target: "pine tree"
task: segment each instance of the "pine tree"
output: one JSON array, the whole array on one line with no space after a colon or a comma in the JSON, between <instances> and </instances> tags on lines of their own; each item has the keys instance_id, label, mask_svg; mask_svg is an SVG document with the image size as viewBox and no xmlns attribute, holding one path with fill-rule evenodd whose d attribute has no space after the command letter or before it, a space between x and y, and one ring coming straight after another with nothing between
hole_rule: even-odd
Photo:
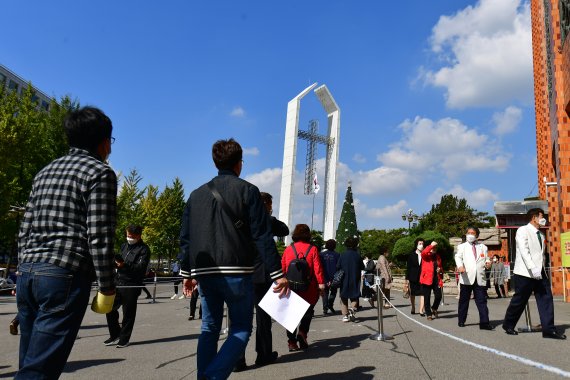
<instances>
[{"instance_id":1,"label":"pine tree","mask_svg":"<svg viewBox=\"0 0 570 380\"><path fill-rule=\"evenodd\" d=\"M356 216L355 212L352 192L351 188L351 184L349 181L338 226L336 234L337 247L337 251L342 252L345 250L343 243L348 237L352 237L359 238L359 233L357 227Z\"/></svg>"}]
</instances>

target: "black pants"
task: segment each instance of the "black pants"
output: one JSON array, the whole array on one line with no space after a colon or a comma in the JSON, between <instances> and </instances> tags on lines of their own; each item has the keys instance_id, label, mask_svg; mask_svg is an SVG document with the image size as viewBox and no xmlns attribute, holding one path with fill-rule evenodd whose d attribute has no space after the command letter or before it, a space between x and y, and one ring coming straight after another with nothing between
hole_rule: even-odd
<instances>
[{"instance_id":1,"label":"black pants","mask_svg":"<svg viewBox=\"0 0 570 380\"><path fill-rule=\"evenodd\" d=\"M268 290L272 286L272 282L268 282L264 284L254 284L255 307L256 317L256 328L255 337L257 357L256 362L260 361L264 361L270 358L273 350L272 345L272 322L271 318L263 309L258 306L260 301L264 297Z\"/></svg>"},{"instance_id":2,"label":"black pants","mask_svg":"<svg viewBox=\"0 0 570 380\"><path fill-rule=\"evenodd\" d=\"M142 288L142 292L143 290L146 294L147 298L152 298L152 297L150 293L146 287L146 286Z\"/></svg>"},{"instance_id":3,"label":"black pants","mask_svg":"<svg viewBox=\"0 0 570 380\"><path fill-rule=\"evenodd\" d=\"M112 311L106 315L110 337L114 339L118 337L121 342L128 342L130 339L136 318L137 304L137 300L141 292L141 288L118 288L114 306ZM123 313L122 328L119 322L119 314L118 310L122 305Z\"/></svg>"},{"instance_id":4,"label":"black pants","mask_svg":"<svg viewBox=\"0 0 570 380\"><path fill-rule=\"evenodd\" d=\"M503 324L503 328L512 328L514 329L523 312L532 292L534 292L542 327L542 332L552 332L556 331L554 325L554 310L553 299L548 278L543 269L542 274L542 279L538 280L518 275L513 275L515 292L507 309Z\"/></svg>"},{"instance_id":5,"label":"black pants","mask_svg":"<svg viewBox=\"0 0 570 380\"><path fill-rule=\"evenodd\" d=\"M197 301L199 296L199 292L197 288L195 288L191 295L189 308L190 310L190 316L195 317L195 313L197 306ZM200 305L199 314L200 319L202 315L202 306Z\"/></svg>"},{"instance_id":6,"label":"black pants","mask_svg":"<svg viewBox=\"0 0 570 380\"><path fill-rule=\"evenodd\" d=\"M435 281L432 285L427 285L421 284L424 298L425 312L427 316L432 316L432 309L437 311L442 298L441 287L440 289ZM433 305L430 306L431 300L431 295L432 289L434 294L434 300Z\"/></svg>"},{"instance_id":7,"label":"black pants","mask_svg":"<svg viewBox=\"0 0 570 380\"><path fill-rule=\"evenodd\" d=\"M494 285L496 293L499 298L504 297L506 297L506 294L504 284L498 285L500 284L495 283L495 285Z\"/></svg>"},{"instance_id":8,"label":"black pants","mask_svg":"<svg viewBox=\"0 0 570 380\"><path fill-rule=\"evenodd\" d=\"M314 312L314 305L310 305L310 306L302 318L299 326L297 330L297 331L301 331L308 335L308 330L309 332L311 322ZM296 340L297 333L292 333L287 330L287 336L289 340Z\"/></svg>"},{"instance_id":9,"label":"black pants","mask_svg":"<svg viewBox=\"0 0 570 380\"><path fill-rule=\"evenodd\" d=\"M338 290L339 289L335 287L325 286L325 289L323 295L321 296L322 300L323 308L323 312L326 312L328 308L329 309L334 309L334 303Z\"/></svg>"},{"instance_id":10,"label":"black pants","mask_svg":"<svg viewBox=\"0 0 570 380\"><path fill-rule=\"evenodd\" d=\"M487 305L487 294L486 287L481 286L476 282L472 285L468 285L460 284L460 296L458 304L458 323L462 323L464 324L467 318L469 305L472 291L474 295L475 302L479 312L479 321L480 325L487 324L489 323L489 313Z\"/></svg>"}]
</instances>

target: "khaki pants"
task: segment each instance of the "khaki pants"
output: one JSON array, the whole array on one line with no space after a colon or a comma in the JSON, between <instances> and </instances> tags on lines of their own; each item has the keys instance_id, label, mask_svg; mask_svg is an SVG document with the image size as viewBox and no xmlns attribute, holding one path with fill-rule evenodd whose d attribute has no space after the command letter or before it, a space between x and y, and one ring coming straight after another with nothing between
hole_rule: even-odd
<instances>
[{"instance_id":1,"label":"khaki pants","mask_svg":"<svg viewBox=\"0 0 570 380\"><path fill-rule=\"evenodd\" d=\"M343 315L348 315L348 298L346 298L340 297L341 301L341 311ZM350 299L351 303L351 308L353 308L356 312L356 310L358 303L358 298L352 298Z\"/></svg>"}]
</instances>

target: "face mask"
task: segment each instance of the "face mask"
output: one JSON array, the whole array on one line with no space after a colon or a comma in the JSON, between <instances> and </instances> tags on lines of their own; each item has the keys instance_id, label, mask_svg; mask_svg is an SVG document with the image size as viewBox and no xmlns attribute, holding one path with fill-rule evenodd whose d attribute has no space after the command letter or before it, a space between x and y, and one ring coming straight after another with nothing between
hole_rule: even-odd
<instances>
[{"instance_id":1,"label":"face mask","mask_svg":"<svg viewBox=\"0 0 570 380\"><path fill-rule=\"evenodd\" d=\"M133 245L137 243L138 241L138 239L131 238L127 237L127 241L129 245Z\"/></svg>"},{"instance_id":2,"label":"face mask","mask_svg":"<svg viewBox=\"0 0 570 380\"><path fill-rule=\"evenodd\" d=\"M498 260L495 258L493 258L493 262L497 262Z\"/></svg>"},{"instance_id":3,"label":"face mask","mask_svg":"<svg viewBox=\"0 0 570 380\"><path fill-rule=\"evenodd\" d=\"M424 247L423 244L418 244L417 246L417 250L421 250L419 251L423 250Z\"/></svg>"},{"instance_id":4,"label":"face mask","mask_svg":"<svg viewBox=\"0 0 570 380\"><path fill-rule=\"evenodd\" d=\"M476 236L471 234L467 234L466 237L467 242L472 243L476 240Z\"/></svg>"},{"instance_id":5,"label":"face mask","mask_svg":"<svg viewBox=\"0 0 570 380\"><path fill-rule=\"evenodd\" d=\"M545 218L541 218L540 220L539 218L538 224L541 226L545 226L547 222Z\"/></svg>"}]
</instances>

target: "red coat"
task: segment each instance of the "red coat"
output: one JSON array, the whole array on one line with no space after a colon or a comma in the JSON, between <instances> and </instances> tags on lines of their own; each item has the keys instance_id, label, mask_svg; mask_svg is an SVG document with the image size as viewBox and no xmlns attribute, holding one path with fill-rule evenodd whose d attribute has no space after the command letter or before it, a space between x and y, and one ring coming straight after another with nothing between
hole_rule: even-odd
<instances>
[{"instance_id":1,"label":"red coat","mask_svg":"<svg viewBox=\"0 0 570 380\"><path fill-rule=\"evenodd\" d=\"M325 280L321 263L316 247L314 245L309 252L306 259L309 267L312 273L311 281L307 290L303 292L298 292L298 295L312 305L317 303L319 296L319 291L318 284L325 284ZM282 257L282 272L286 274L290 262L296 258L295 254L291 246L288 246L285 250ZM300 242L295 243L295 245L299 258L303 257L308 248L309 244L310 243Z\"/></svg>"},{"instance_id":2,"label":"red coat","mask_svg":"<svg viewBox=\"0 0 570 380\"><path fill-rule=\"evenodd\" d=\"M441 286L442 284L442 263L440 255L437 253L431 253L432 247L433 246L429 245L421 252L422 261L421 263L420 284L431 286L433 281L434 275L434 259L437 263L437 267L441 270L438 274L438 285Z\"/></svg>"}]
</instances>

